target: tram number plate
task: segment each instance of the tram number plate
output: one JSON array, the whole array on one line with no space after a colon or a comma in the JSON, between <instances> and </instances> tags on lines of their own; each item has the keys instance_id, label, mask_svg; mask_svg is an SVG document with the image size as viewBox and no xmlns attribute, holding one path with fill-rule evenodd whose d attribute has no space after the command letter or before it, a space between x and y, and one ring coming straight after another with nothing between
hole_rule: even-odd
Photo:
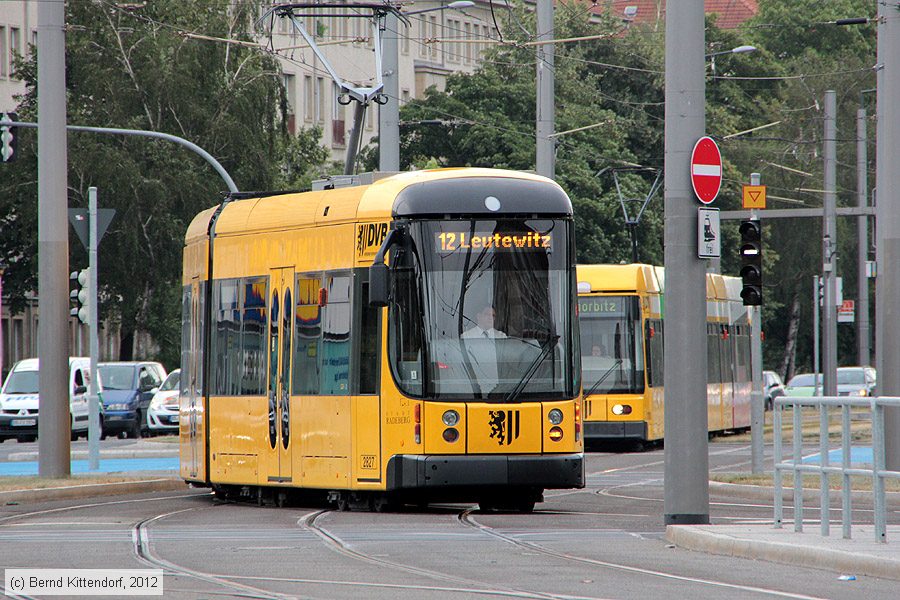
<instances>
[{"instance_id":1,"label":"tram number plate","mask_svg":"<svg viewBox=\"0 0 900 600\"><path fill-rule=\"evenodd\" d=\"M11 426L35 426L37 423L36 419L15 419L11 421Z\"/></svg>"},{"instance_id":2,"label":"tram number plate","mask_svg":"<svg viewBox=\"0 0 900 600\"><path fill-rule=\"evenodd\" d=\"M377 470L377 460L375 455L361 455L361 468L369 470Z\"/></svg>"}]
</instances>

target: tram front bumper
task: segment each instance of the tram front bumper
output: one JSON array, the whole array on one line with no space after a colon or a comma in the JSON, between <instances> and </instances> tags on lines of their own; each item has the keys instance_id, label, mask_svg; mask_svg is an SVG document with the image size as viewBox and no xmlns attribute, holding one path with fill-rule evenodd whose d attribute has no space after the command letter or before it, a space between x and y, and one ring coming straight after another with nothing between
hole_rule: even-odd
<instances>
[{"instance_id":1,"label":"tram front bumper","mask_svg":"<svg viewBox=\"0 0 900 600\"><path fill-rule=\"evenodd\" d=\"M387 491L404 489L441 488L465 488L487 486L504 486L552 489L569 488L583 488L585 484L583 455L579 453L550 455L396 455L390 458L387 468Z\"/></svg>"},{"instance_id":2,"label":"tram front bumper","mask_svg":"<svg viewBox=\"0 0 900 600\"><path fill-rule=\"evenodd\" d=\"M647 440L647 422L602 422L584 421L584 437L586 441L611 440Z\"/></svg>"}]
</instances>

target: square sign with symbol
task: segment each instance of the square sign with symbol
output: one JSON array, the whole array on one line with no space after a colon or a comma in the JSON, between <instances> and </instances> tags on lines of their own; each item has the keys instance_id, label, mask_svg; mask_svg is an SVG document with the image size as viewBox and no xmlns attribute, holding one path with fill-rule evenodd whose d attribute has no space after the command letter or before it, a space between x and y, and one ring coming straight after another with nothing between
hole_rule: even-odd
<instances>
[{"instance_id":1,"label":"square sign with symbol","mask_svg":"<svg viewBox=\"0 0 900 600\"><path fill-rule=\"evenodd\" d=\"M719 209L715 208L702 207L698 209L698 258L720 258L721 254L721 241Z\"/></svg>"},{"instance_id":2,"label":"square sign with symbol","mask_svg":"<svg viewBox=\"0 0 900 600\"><path fill-rule=\"evenodd\" d=\"M742 205L744 209L766 209L766 185L742 185Z\"/></svg>"}]
</instances>

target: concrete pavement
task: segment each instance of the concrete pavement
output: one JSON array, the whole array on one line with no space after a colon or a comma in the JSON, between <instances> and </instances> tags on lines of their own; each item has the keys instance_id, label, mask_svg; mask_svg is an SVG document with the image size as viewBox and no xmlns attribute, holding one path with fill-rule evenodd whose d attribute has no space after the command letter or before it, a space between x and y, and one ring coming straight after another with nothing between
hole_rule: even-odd
<instances>
[{"instance_id":1,"label":"concrete pavement","mask_svg":"<svg viewBox=\"0 0 900 600\"><path fill-rule=\"evenodd\" d=\"M865 575L900 580L900 526L888 527L886 544L875 541L874 527L870 525L855 525L852 529L852 539L842 539L840 523L832 523L830 537L820 535L818 521L805 524L803 533L795 533L793 523L786 523L784 528L774 529L771 523L747 525L689 525L667 526L665 539L679 547L713 554L771 561L784 564L831 570L842 575L855 576Z\"/></svg>"},{"instance_id":2,"label":"concrete pavement","mask_svg":"<svg viewBox=\"0 0 900 600\"><path fill-rule=\"evenodd\" d=\"M832 492L832 517L829 536L821 536L819 520L804 520L804 532L794 532L794 522L786 520L782 528L774 529L774 518L757 523L667 526L665 539L679 547L712 554L747 558L800 566L830 570L844 576L859 576L863 575L900 580L900 525L887 526L886 543L877 542L873 525L853 524L851 528L851 539L843 539L840 517L834 518L835 510L839 511L840 494ZM710 482L710 493L714 494L772 502L774 490L770 487L738 485ZM866 501L871 505L872 492L856 491L851 502L856 506ZM792 490L787 488L783 496L786 514L792 511ZM900 493L888 493L888 511L900 504ZM817 491L807 490L807 502L818 499ZM814 510L818 515L818 508L809 506Z\"/></svg>"}]
</instances>

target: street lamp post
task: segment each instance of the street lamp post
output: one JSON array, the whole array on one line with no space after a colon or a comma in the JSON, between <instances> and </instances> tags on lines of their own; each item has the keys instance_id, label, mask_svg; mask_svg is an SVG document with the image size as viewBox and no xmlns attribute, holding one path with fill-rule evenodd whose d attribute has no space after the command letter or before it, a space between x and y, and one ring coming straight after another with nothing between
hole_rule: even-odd
<instances>
[{"instance_id":1,"label":"street lamp post","mask_svg":"<svg viewBox=\"0 0 900 600\"><path fill-rule=\"evenodd\" d=\"M710 60L711 71L714 76L715 74L715 57L728 54L736 54L752 52L757 50L756 46L748 45L742 45L728 50L711 53L704 56Z\"/></svg>"},{"instance_id":2,"label":"street lamp post","mask_svg":"<svg viewBox=\"0 0 900 600\"><path fill-rule=\"evenodd\" d=\"M400 143L399 128L399 18L395 13L388 13L385 18L385 32L383 38L382 71L383 91L387 98L387 102L379 106L379 170L386 172L400 171L399 147ZM459 0L445 5L415 10L401 13L406 16L449 9L458 10L474 6L474 2L467 0Z\"/></svg>"}]
</instances>

